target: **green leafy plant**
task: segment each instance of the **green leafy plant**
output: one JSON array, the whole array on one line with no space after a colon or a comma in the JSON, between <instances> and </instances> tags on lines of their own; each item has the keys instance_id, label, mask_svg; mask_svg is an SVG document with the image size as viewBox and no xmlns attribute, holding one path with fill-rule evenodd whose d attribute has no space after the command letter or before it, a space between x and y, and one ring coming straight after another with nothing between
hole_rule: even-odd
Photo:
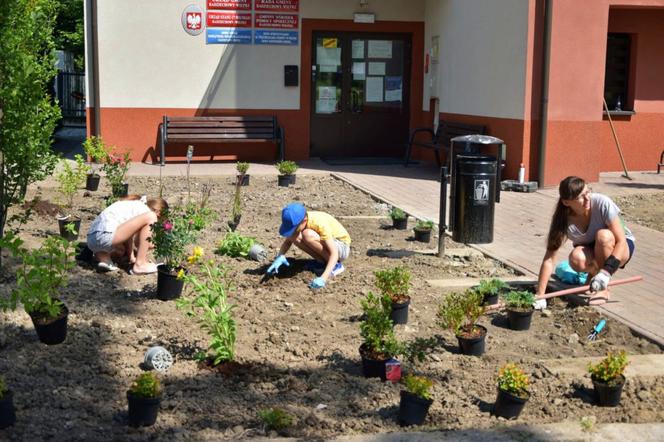
<instances>
[{"instance_id":1,"label":"green leafy plant","mask_svg":"<svg viewBox=\"0 0 664 442\"><path fill-rule=\"evenodd\" d=\"M85 160L81 155L77 154L75 157L75 166L71 167L69 160L61 160L61 169L57 172L55 177L59 184L58 190L62 194L64 201L64 206L68 211L72 210L74 197L77 191L83 184L90 169L90 167L85 164ZM68 212L66 215L70 215Z\"/></svg>"},{"instance_id":2,"label":"green leafy plant","mask_svg":"<svg viewBox=\"0 0 664 442\"><path fill-rule=\"evenodd\" d=\"M529 398L529 393L528 389L529 385L529 379L520 367L513 363L508 363L499 369L498 384L499 389L522 398Z\"/></svg>"},{"instance_id":3,"label":"green leafy plant","mask_svg":"<svg viewBox=\"0 0 664 442\"><path fill-rule=\"evenodd\" d=\"M492 296L499 295L508 289L510 286L503 281L499 279L494 278L487 280L481 280L478 286L474 290L481 294L485 298Z\"/></svg>"},{"instance_id":4,"label":"green leafy plant","mask_svg":"<svg viewBox=\"0 0 664 442\"><path fill-rule=\"evenodd\" d=\"M6 386L4 378L0 374L0 399L3 399L8 390L8 389Z\"/></svg>"},{"instance_id":5,"label":"green leafy plant","mask_svg":"<svg viewBox=\"0 0 664 442\"><path fill-rule=\"evenodd\" d=\"M428 400L432 399L431 389L434 383L429 379L425 377L412 375L406 375L402 381L407 391L423 399Z\"/></svg>"},{"instance_id":6,"label":"green leafy plant","mask_svg":"<svg viewBox=\"0 0 664 442\"><path fill-rule=\"evenodd\" d=\"M151 226L152 233L150 240L154 246L156 255L164 260L165 265L172 270L184 267L188 246L196 242L201 231L210 224L215 217L215 213L207 207L194 204L189 204L185 206L173 206L161 212L158 221Z\"/></svg>"},{"instance_id":7,"label":"green leafy plant","mask_svg":"<svg viewBox=\"0 0 664 442\"><path fill-rule=\"evenodd\" d=\"M160 382L156 375L151 372L144 372L137 377L132 383L129 389L129 391L133 396L143 398L156 398L160 396L162 390Z\"/></svg>"},{"instance_id":8,"label":"green leafy plant","mask_svg":"<svg viewBox=\"0 0 664 442\"><path fill-rule=\"evenodd\" d=\"M580 419L580 424L582 431L587 432L591 432L595 431L595 427L597 420L596 421L596 416L590 415L592 416L582 416Z\"/></svg>"},{"instance_id":9,"label":"green leafy plant","mask_svg":"<svg viewBox=\"0 0 664 442\"><path fill-rule=\"evenodd\" d=\"M606 383L610 385L615 385L621 382L624 375L624 371L629 362L628 361L626 351L621 351L617 353L609 352L607 355L602 361L594 365L591 362L588 367L588 370L594 380Z\"/></svg>"},{"instance_id":10,"label":"green leafy plant","mask_svg":"<svg viewBox=\"0 0 664 442\"><path fill-rule=\"evenodd\" d=\"M401 209L397 207L392 207L389 214L391 219L394 220L402 220L407 218L408 216L406 212L405 212Z\"/></svg>"},{"instance_id":11,"label":"green leafy plant","mask_svg":"<svg viewBox=\"0 0 664 442\"><path fill-rule=\"evenodd\" d=\"M267 429L274 430L278 432L283 430L291 426L293 421L293 417L288 413L282 409L277 407L266 409L259 411L258 416L263 422Z\"/></svg>"},{"instance_id":12,"label":"green leafy plant","mask_svg":"<svg viewBox=\"0 0 664 442\"><path fill-rule=\"evenodd\" d=\"M85 139L83 144L83 148L86 154L90 159L92 163L92 173L97 176L98 173L98 165L104 162L109 154L110 150L105 144L101 136L92 136Z\"/></svg>"},{"instance_id":13,"label":"green leafy plant","mask_svg":"<svg viewBox=\"0 0 664 442\"><path fill-rule=\"evenodd\" d=\"M434 226L434 225L433 221L425 220L418 220L415 226L415 229L420 230L432 230Z\"/></svg>"},{"instance_id":14,"label":"green leafy plant","mask_svg":"<svg viewBox=\"0 0 664 442\"><path fill-rule=\"evenodd\" d=\"M184 310L186 315L190 317L195 317L202 330L208 333L211 340L208 348L209 354L205 356L215 365L235 360L235 346L237 329L233 314L234 305L229 303L227 294L230 290L230 283L224 265L217 266L211 261L202 262L198 272L192 271L182 277L194 296L180 298L176 303L178 308ZM189 259L190 263L198 262L202 254L192 255Z\"/></svg>"},{"instance_id":15,"label":"green leafy plant","mask_svg":"<svg viewBox=\"0 0 664 442\"><path fill-rule=\"evenodd\" d=\"M216 251L217 254L233 257L241 257L245 258L249 256L249 251L256 241L254 237L247 237L235 232L228 232L221 241Z\"/></svg>"},{"instance_id":16,"label":"green leafy plant","mask_svg":"<svg viewBox=\"0 0 664 442\"><path fill-rule=\"evenodd\" d=\"M129 152L125 152L122 154L107 153L102 168L115 194L119 193L125 181L126 173L128 172L131 161Z\"/></svg>"},{"instance_id":17,"label":"green leafy plant","mask_svg":"<svg viewBox=\"0 0 664 442\"><path fill-rule=\"evenodd\" d=\"M403 351L403 346L396 338L393 328L393 322L390 318L392 307L392 300L388 294L384 294L379 297L370 292L361 301L362 309L364 313L364 319L360 325L361 335L364 341L365 348L369 352L373 359L381 359L399 355Z\"/></svg>"},{"instance_id":18,"label":"green leafy plant","mask_svg":"<svg viewBox=\"0 0 664 442\"><path fill-rule=\"evenodd\" d=\"M23 241L12 233L8 233L0 242L3 247L11 251L12 255L22 261L16 274L16 286L12 291L9 298L0 298L0 308L4 311L16 309L18 302L23 304L25 311L29 314L42 316L53 319L59 317L63 309L63 303L57 298L60 294L60 290L67 285L69 272L74 266L74 249L71 243L61 237L55 236L48 237L38 249L28 249L23 246Z\"/></svg>"},{"instance_id":19,"label":"green leafy plant","mask_svg":"<svg viewBox=\"0 0 664 442\"><path fill-rule=\"evenodd\" d=\"M506 307L510 309L531 309L534 302L535 302L535 298L534 294L528 291L524 290L511 290L504 295L504 302Z\"/></svg>"},{"instance_id":20,"label":"green leafy plant","mask_svg":"<svg viewBox=\"0 0 664 442\"><path fill-rule=\"evenodd\" d=\"M236 168L237 172L241 175L245 175L247 172L250 166L251 165L247 162L237 162L236 164Z\"/></svg>"},{"instance_id":21,"label":"green leafy plant","mask_svg":"<svg viewBox=\"0 0 664 442\"><path fill-rule=\"evenodd\" d=\"M482 305L484 298L478 291L468 290L464 292L454 292L449 294L444 297L438 307L438 323L441 328L452 330L457 335L475 335L478 331L476 324L479 319L484 313L485 309Z\"/></svg>"},{"instance_id":22,"label":"green leafy plant","mask_svg":"<svg viewBox=\"0 0 664 442\"><path fill-rule=\"evenodd\" d=\"M380 290L381 294L385 294L389 295L393 303L402 303L407 301L409 297L408 294L410 287L411 272L405 267L398 266L393 268L374 272L376 280L375 283L376 287Z\"/></svg>"},{"instance_id":23,"label":"green leafy plant","mask_svg":"<svg viewBox=\"0 0 664 442\"><path fill-rule=\"evenodd\" d=\"M278 170L280 175L291 175L295 174L295 173L298 168L297 164L295 162L285 160L287 161L283 161L277 162L275 166Z\"/></svg>"}]
</instances>

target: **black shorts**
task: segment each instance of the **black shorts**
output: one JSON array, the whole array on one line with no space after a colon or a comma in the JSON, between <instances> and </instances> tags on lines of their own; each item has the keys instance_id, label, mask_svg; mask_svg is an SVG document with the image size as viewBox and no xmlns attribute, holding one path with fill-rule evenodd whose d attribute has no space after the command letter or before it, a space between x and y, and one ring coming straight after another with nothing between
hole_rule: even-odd
<instances>
[{"instance_id":1,"label":"black shorts","mask_svg":"<svg viewBox=\"0 0 664 442\"><path fill-rule=\"evenodd\" d=\"M634 241L628 238L626 238L627 243L629 251L629 255L628 260L619 268L624 268L631 259L635 250L635 245ZM591 244L583 245L583 247L587 247L592 249L594 250L595 243L594 240ZM575 245L575 247L577 246L579 245Z\"/></svg>"}]
</instances>

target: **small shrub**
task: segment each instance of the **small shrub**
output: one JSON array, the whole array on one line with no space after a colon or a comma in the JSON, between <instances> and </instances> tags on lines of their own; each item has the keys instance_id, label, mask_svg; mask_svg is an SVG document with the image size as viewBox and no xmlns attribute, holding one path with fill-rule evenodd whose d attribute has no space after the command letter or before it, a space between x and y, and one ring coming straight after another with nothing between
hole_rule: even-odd
<instances>
[{"instance_id":1,"label":"small shrub","mask_svg":"<svg viewBox=\"0 0 664 442\"><path fill-rule=\"evenodd\" d=\"M155 398L161 395L161 385L159 379L151 372L145 372L138 376L130 386L129 390L132 395L142 398Z\"/></svg>"},{"instance_id":2,"label":"small shrub","mask_svg":"<svg viewBox=\"0 0 664 442\"><path fill-rule=\"evenodd\" d=\"M245 258L249 255L249 251L256 241L254 237L247 237L235 232L228 232L221 241L216 251L217 254L233 257L241 257Z\"/></svg>"},{"instance_id":3,"label":"small shrub","mask_svg":"<svg viewBox=\"0 0 664 442\"><path fill-rule=\"evenodd\" d=\"M473 290L478 292L485 298L496 295L500 295L504 291L510 287L503 281L499 279L493 279L487 280L481 280L479 286Z\"/></svg>"},{"instance_id":4,"label":"small shrub","mask_svg":"<svg viewBox=\"0 0 664 442\"><path fill-rule=\"evenodd\" d=\"M4 376L3 378L0 374L0 399L3 399L8 390L5 383Z\"/></svg>"},{"instance_id":5,"label":"small shrub","mask_svg":"<svg viewBox=\"0 0 664 442\"><path fill-rule=\"evenodd\" d=\"M131 161L129 152L126 152L121 155L119 154L107 153L102 168L114 192L118 192L118 189L121 189L130 166Z\"/></svg>"},{"instance_id":6,"label":"small shrub","mask_svg":"<svg viewBox=\"0 0 664 442\"><path fill-rule=\"evenodd\" d=\"M429 379L425 377L412 375L406 375L403 380L404 385L407 391L423 399L430 400L432 399L431 389L434 383Z\"/></svg>"},{"instance_id":7,"label":"small shrub","mask_svg":"<svg viewBox=\"0 0 664 442\"><path fill-rule=\"evenodd\" d=\"M511 290L504 295L504 302L506 307L512 309L530 309L535 301L535 297L533 293L525 290Z\"/></svg>"},{"instance_id":8,"label":"small shrub","mask_svg":"<svg viewBox=\"0 0 664 442\"><path fill-rule=\"evenodd\" d=\"M392 207L389 214L391 219L394 220L402 220L406 219L408 215L401 209L397 207Z\"/></svg>"},{"instance_id":9,"label":"small shrub","mask_svg":"<svg viewBox=\"0 0 664 442\"><path fill-rule=\"evenodd\" d=\"M397 340L393 328L393 322L390 318L392 307L392 301L388 294L383 294L380 298L369 291L365 299L361 300L361 305L365 316L360 325L361 334L366 348L371 354L372 358L379 359L386 358L400 354L403 349L401 345Z\"/></svg>"},{"instance_id":10,"label":"small shrub","mask_svg":"<svg viewBox=\"0 0 664 442\"><path fill-rule=\"evenodd\" d=\"M522 398L528 398L529 394L528 390L529 382L528 378L521 368L519 368L515 363L508 363L499 369L498 384L499 389Z\"/></svg>"},{"instance_id":11,"label":"small shrub","mask_svg":"<svg viewBox=\"0 0 664 442\"><path fill-rule=\"evenodd\" d=\"M86 165L82 156L78 154L75 157L75 165L73 168L67 160L61 160L61 169L57 172L55 177L59 184L58 190L62 195L64 200L63 203L64 207L70 211L73 206L73 200L76 193L83 184L90 169L90 167Z\"/></svg>"},{"instance_id":12,"label":"small shrub","mask_svg":"<svg viewBox=\"0 0 664 442\"><path fill-rule=\"evenodd\" d=\"M236 169L239 174L244 175L246 174L250 166L251 165L247 162L237 162L236 165Z\"/></svg>"},{"instance_id":13,"label":"small shrub","mask_svg":"<svg viewBox=\"0 0 664 442\"><path fill-rule=\"evenodd\" d=\"M103 141L102 137L92 136L86 139L83 144L83 148L87 156L89 156L93 164L97 163L98 164L104 162L106 158L109 153L109 149ZM93 165L92 172L96 175L98 171L97 168L99 167Z\"/></svg>"},{"instance_id":14,"label":"small shrub","mask_svg":"<svg viewBox=\"0 0 664 442\"><path fill-rule=\"evenodd\" d=\"M295 173L298 168L297 164L295 162L291 161L279 161L281 162L277 162L275 166L278 170L281 175L291 175L295 174Z\"/></svg>"},{"instance_id":15,"label":"small shrub","mask_svg":"<svg viewBox=\"0 0 664 442\"><path fill-rule=\"evenodd\" d=\"M581 417L580 422L581 427L582 431L587 432L591 432L595 431L596 418L597 417L592 415L590 416L585 416Z\"/></svg>"},{"instance_id":16,"label":"small shrub","mask_svg":"<svg viewBox=\"0 0 664 442\"><path fill-rule=\"evenodd\" d=\"M617 353L609 352L605 358L597 364L589 364L588 370L593 379L612 385L619 383L626 367L629 364L625 350Z\"/></svg>"},{"instance_id":17,"label":"small shrub","mask_svg":"<svg viewBox=\"0 0 664 442\"><path fill-rule=\"evenodd\" d=\"M258 414L260 418L268 429L274 430L278 432L283 430L291 426L293 421L293 417L288 413L282 409L277 407L261 410Z\"/></svg>"},{"instance_id":18,"label":"small shrub","mask_svg":"<svg viewBox=\"0 0 664 442\"><path fill-rule=\"evenodd\" d=\"M393 303L400 303L405 302L408 298L408 294L410 286L411 272L405 267L398 266L391 269L377 271L374 273L376 280L375 285L380 290L381 294L385 294L389 295Z\"/></svg>"},{"instance_id":19,"label":"small shrub","mask_svg":"<svg viewBox=\"0 0 664 442\"><path fill-rule=\"evenodd\" d=\"M439 321L438 325L442 328L452 330L456 335L467 334L471 335L476 333L476 324L479 319L484 313L485 309L482 305L483 297L479 292L471 290L464 292L454 292L445 296L439 305L437 317Z\"/></svg>"},{"instance_id":20,"label":"small shrub","mask_svg":"<svg viewBox=\"0 0 664 442\"><path fill-rule=\"evenodd\" d=\"M420 230L432 230L434 225L433 221L425 220L418 220L415 226L415 229Z\"/></svg>"}]
</instances>

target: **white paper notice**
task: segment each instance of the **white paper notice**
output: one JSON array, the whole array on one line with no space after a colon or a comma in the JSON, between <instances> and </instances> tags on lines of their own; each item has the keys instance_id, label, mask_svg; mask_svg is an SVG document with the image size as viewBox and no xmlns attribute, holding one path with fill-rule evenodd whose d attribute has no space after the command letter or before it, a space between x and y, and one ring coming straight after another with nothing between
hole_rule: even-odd
<instances>
[{"instance_id":1,"label":"white paper notice","mask_svg":"<svg viewBox=\"0 0 664 442\"><path fill-rule=\"evenodd\" d=\"M366 75L365 68L365 63L363 62L354 62L352 68L353 80L364 80Z\"/></svg>"},{"instance_id":2,"label":"white paper notice","mask_svg":"<svg viewBox=\"0 0 664 442\"><path fill-rule=\"evenodd\" d=\"M368 40L368 58L392 58L392 41L387 40Z\"/></svg>"},{"instance_id":3,"label":"white paper notice","mask_svg":"<svg viewBox=\"0 0 664 442\"><path fill-rule=\"evenodd\" d=\"M368 65L368 75L379 75L383 76L385 75L386 67L386 63L382 62L369 62Z\"/></svg>"},{"instance_id":4,"label":"white paper notice","mask_svg":"<svg viewBox=\"0 0 664 442\"><path fill-rule=\"evenodd\" d=\"M360 59L364 58L364 40L353 40L352 43L352 58L355 59Z\"/></svg>"},{"instance_id":5,"label":"white paper notice","mask_svg":"<svg viewBox=\"0 0 664 442\"><path fill-rule=\"evenodd\" d=\"M318 96L316 102L316 113L334 113L336 110L337 99L336 96L336 87L327 86L318 87Z\"/></svg>"},{"instance_id":6,"label":"white paper notice","mask_svg":"<svg viewBox=\"0 0 664 442\"><path fill-rule=\"evenodd\" d=\"M366 102L383 102L383 77L366 77Z\"/></svg>"},{"instance_id":7,"label":"white paper notice","mask_svg":"<svg viewBox=\"0 0 664 442\"><path fill-rule=\"evenodd\" d=\"M402 76L389 76L385 78L385 102L402 102Z\"/></svg>"},{"instance_id":8,"label":"white paper notice","mask_svg":"<svg viewBox=\"0 0 664 442\"><path fill-rule=\"evenodd\" d=\"M336 66L341 64L341 48L331 48L317 47L317 55L316 64L321 65L332 65Z\"/></svg>"}]
</instances>

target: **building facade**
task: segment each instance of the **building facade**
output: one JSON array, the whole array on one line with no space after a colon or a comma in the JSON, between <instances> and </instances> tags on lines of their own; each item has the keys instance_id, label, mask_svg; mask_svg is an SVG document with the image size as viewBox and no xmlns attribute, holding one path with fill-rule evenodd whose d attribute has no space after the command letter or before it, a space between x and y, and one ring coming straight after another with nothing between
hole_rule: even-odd
<instances>
[{"instance_id":1,"label":"building facade","mask_svg":"<svg viewBox=\"0 0 664 442\"><path fill-rule=\"evenodd\" d=\"M131 152L134 161L157 161L162 116L249 115L275 115L286 134L286 159L301 160L313 157L401 157L411 129L431 125L438 119L485 125L489 134L505 140L507 146L506 177L515 177L521 162L526 166L526 178L549 186L574 173L594 182L600 172L622 170L621 160L608 118L612 120L628 170L653 170L664 144L664 61L664 0L289 0L86 0L86 25L88 97L88 132L101 134L106 142ZM196 159L273 161L275 151L258 145L195 146ZM166 161L183 160L187 146L168 144ZM432 161L431 151L415 151L415 158Z\"/></svg>"}]
</instances>

